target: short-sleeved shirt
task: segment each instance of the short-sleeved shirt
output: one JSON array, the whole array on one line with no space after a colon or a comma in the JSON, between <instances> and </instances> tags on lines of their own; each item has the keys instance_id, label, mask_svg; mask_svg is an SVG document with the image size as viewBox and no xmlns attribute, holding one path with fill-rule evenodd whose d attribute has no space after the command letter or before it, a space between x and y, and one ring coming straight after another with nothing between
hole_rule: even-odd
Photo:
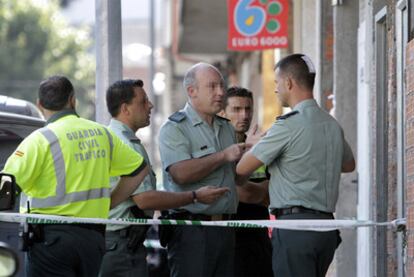
<instances>
[{"instance_id":1,"label":"short-sleeved shirt","mask_svg":"<svg viewBox=\"0 0 414 277\"><path fill-rule=\"evenodd\" d=\"M110 201L109 180L110 176L137 174L145 165L143 157L131 149L105 127L95 122L80 118L71 110L66 110L55 114L48 120L47 126L32 133L19 145L14 153L10 156L5 165L4 172L12 174L16 177L16 182L22 190L22 199L29 201L32 213L51 214L67 216L107 218L109 210ZM20 212L26 212L26 203L21 203Z\"/></svg>"},{"instance_id":2,"label":"short-sleeved shirt","mask_svg":"<svg viewBox=\"0 0 414 277\"><path fill-rule=\"evenodd\" d=\"M293 206L301 206L327 212L334 212L338 196L338 189L343 161L352 161L353 157L352 151L344 138L343 131L337 121L318 106L315 100L309 99L299 103L293 108L292 115L278 120L274 123L267 133L267 135L252 148L251 153L267 166L271 175L269 188L270 202L270 209L283 208Z\"/></svg>"},{"instance_id":3,"label":"short-sleeved shirt","mask_svg":"<svg viewBox=\"0 0 414 277\"><path fill-rule=\"evenodd\" d=\"M223 118L216 116L213 121L213 126L211 126L203 120L188 102L183 110L179 111L181 116L176 122L170 119L160 128L159 144L163 170L164 186L167 191L179 192L186 191L191 191L208 185L220 187L227 187L231 190L213 204L207 204L197 203L187 205L181 208L193 213L210 214L235 213L237 208L238 200L235 184L235 163L225 163L204 178L196 182L183 185L176 184L169 173L168 169L170 165L185 160L201 158L220 151L235 143L235 133L233 128L229 121Z\"/></svg>"},{"instance_id":4,"label":"short-sleeved shirt","mask_svg":"<svg viewBox=\"0 0 414 277\"><path fill-rule=\"evenodd\" d=\"M143 157L149 167L151 168L151 164L147 153L140 140L136 136L132 129L126 125L119 121L115 119L111 119L110 123L108 128L126 144L133 149ZM119 204L114 208L110 210L109 214L109 218L132 218L134 217L129 208L137 204L130 198L128 199ZM154 172L151 169L148 175L144 179L137 189L131 194L131 196L147 191L156 190L156 180ZM108 224L106 230L112 231L122 229L129 226ZM111 190L113 190L119 181L120 177L111 177Z\"/></svg>"}]
</instances>

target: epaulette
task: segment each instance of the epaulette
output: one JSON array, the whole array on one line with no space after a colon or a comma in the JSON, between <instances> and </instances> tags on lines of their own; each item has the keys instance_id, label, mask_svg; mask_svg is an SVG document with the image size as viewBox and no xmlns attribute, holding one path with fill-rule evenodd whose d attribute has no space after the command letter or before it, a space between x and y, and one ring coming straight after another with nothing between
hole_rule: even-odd
<instances>
[{"instance_id":1,"label":"epaulette","mask_svg":"<svg viewBox=\"0 0 414 277\"><path fill-rule=\"evenodd\" d=\"M222 117L218 115L216 115L217 118L227 121L231 121L229 119Z\"/></svg>"},{"instance_id":2,"label":"epaulette","mask_svg":"<svg viewBox=\"0 0 414 277\"><path fill-rule=\"evenodd\" d=\"M132 143L141 143L140 139L135 136L136 135L130 135L132 134L128 131L122 131L123 135Z\"/></svg>"},{"instance_id":3,"label":"epaulette","mask_svg":"<svg viewBox=\"0 0 414 277\"><path fill-rule=\"evenodd\" d=\"M299 111L295 111L297 110L293 111L292 111L286 114L276 117L276 120L284 120L294 115L299 113Z\"/></svg>"},{"instance_id":4,"label":"epaulette","mask_svg":"<svg viewBox=\"0 0 414 277\"><path fill-rule=\"evenodd\" d=\"M178 111L176 112L169 117L169 120L173 121L178 123L182 121L186 118L186 114L183 112Z\"/></svg>"}]
</instances>

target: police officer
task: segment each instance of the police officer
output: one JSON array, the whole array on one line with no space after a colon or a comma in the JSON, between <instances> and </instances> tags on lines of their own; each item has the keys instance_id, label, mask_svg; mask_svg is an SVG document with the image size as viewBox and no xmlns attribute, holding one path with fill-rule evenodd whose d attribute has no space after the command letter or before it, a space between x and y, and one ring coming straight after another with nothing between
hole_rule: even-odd
<instances>
[{"instance_id":1,"label":"police officer","mask_svg":"<svg viewBox=\"0 0 414 277\"><path fill-rule=\"evenodd\" d=\"M312 93L315 76L315 70L310 58L302 54L294 54L284 58L277 63L275 68L276 94L283 106L292 108L291 112L279 117L264 137L247 153L243 156L237 166L237 174L247 176L262 164L266 164L271 175L269 191L271 212L279 219L332 219L338 195L338 188L341 172L352 172L355 167L355 161L351 150L344 138L343 130L334 118L320 108L314 99ZM272 234L273 254L273 271L275 276L325 276L334 255L335 251L341 240L338 231L321 232L274 229Z\"/></svg>"},{"instance_id":2,"label":"police officer","mask_svg":"<svg viewBox=\"0 0 414 277\"><path fill-rule=\"evenodd\" d=\"M228 220L236 212L237 204L237 194L235 186L235 163L241 156L245 148L245 143L235 144L235 135L233 127L227 120L215 115L223 109L224 81L222 75L214 66L204 63L198 63L190 68L185 75L183 83L188 96L188 101L184 109L170 116L168 121L161 127L159 139L160 154L163 164L165 189L169 191L193 191L207 185L222 187L227 187L230 191L215 202L209 205L199 203L195 197L192 204L183 206L178 210L170 211L172 218L194 220ZM169 265L173 276L233 276L234 248L234 232L231 228L192 226L179 226L173 231L168 246Z\"/></svg>"},{"instance_id":3,"label":"police officer","mask_svg":"<svg viewBox=\"0 0 414 277\"><path fill-rule=\"evenodd\" d=\"M235 260L235 276L272 276L272 263L271 259L272 253L271 242L266 228L239 228L235 230L236 237ZM269 213L267 208L268 198L268 181L264 165L251 174L249 179L256 188L255 193L248 193L252 191L251 186L246 192L243 188L246 186L237 186L240 201L237 209L236 220L258 220L269 219ZM251 91L245 88L239 87L231 87L227 89L224 99L224 103L223 116L230 120L236 132L237 142L245 142L246 138L246 133L250 128L254 110L253 101L253 95ZM252 127L257 129L257 126Z\"/></svg>"},{"instance_id":4,"label":"police officer","mask_svg":"<svg viewBox=\"0 0 414 277\"><path fill-rule=\"evenodd\" d=\"M150 125L150 115L153 107L143 87L143 81L127 79L115 82L107 90L106 97L108 110L113 117L108 127L129 146L145 158L146 163L150 166L148 155L136 134L137 130ZM101 268L100 276L149 276L146 259L146 250L143 244L148 226L129 226L108 224L106 232L106 251ZM183 206L193 202L193 195L191 191L178 193L162 191L156 191L156 181L154 172L151 170L137 190L131 193L131 197L120 204L110 211L110 218L143 218L148 216L152 217L154 208L161 210ZM195 191L195 197L201 203L212 203L227 191L227 188L203 187ZM119 178L114 176L111 180L111 186L115 186Z\"/></svg>"},{"instance_id":5,"label":"police officer","mask_svg":"<svg viewBox=\"0 0 414 277\"><path fill-rule=\"evenodd\" d=\"M20 212L74 217L107 218L110 205L115 206L126 199L148 173L148 169L142 156L138 154L127 146L116 136L103 126L94 122L81 118L76 114L74 89L70 81L62 76L53 76L40 83L38 105L47 120L47 125L28 136L6 162L4 172L15 175L17 184L22 189ZM28 276L97 276L104 251L104 238L105 226L92 224L53 224L49 225L31 225L30 228L33 232L29 242L27 271ZM109 183L109 175L124 175L117 187L110 196Z\"/></svg>"}]
</instances>

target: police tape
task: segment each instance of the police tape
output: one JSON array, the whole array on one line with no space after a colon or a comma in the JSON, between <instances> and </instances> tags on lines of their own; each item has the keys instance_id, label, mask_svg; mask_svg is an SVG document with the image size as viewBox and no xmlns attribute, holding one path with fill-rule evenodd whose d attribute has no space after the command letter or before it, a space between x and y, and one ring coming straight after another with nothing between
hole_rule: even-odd
<instances>
[{"instance_id":1,"label":"police tape","mask_svg":"<svg viewBox=\"0 0 414 277\"><path fill-rule=\"evenodd\" d=\"M25 214L4 212L0 212L0 221L19 223L25 222L33 224L77 224L81 223L94 224L138 225L177 225L200 226L232 227L245 228L274 228L296 230L323 231L329 231L339 229L351 229L363 227L386 227L395 229L399 229L406 224L406 219L402 218L387 222L377 222L361 220L341 219L327 220L307 219L285 220L239 220L217 221L176 220L170 219L144 219L128 218L110 219L88 218L67 217L63 216L36 214Z\"/></svg>"}]
</instances>

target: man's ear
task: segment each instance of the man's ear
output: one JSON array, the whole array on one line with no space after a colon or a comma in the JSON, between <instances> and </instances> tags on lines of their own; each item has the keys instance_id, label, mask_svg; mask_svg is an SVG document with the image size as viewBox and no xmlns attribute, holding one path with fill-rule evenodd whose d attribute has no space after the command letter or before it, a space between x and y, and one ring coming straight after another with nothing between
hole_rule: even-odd
<instances>
[{"instance_id":1,"label":"man's ear","mask_svg":"<svg viewBox=\"0 0 414 277\"><path fill-rule=\"evenodd\" d=\"M70 100L70 107L73 109L77 108L76 107L76 97L72 94L70 97L69 102Z\"/></svg>"},{"instance_id":2,"label":"man's ear","mask_svg":"<svg viewBox=\"0 0 414 277\"><path fill-rule=\"evenodd\" d=\"M42 113L43 114L44 113L44 109L42 105L41 104L39 99L36 100L36 105Z\"/></svg>"},{"instance_id":3,"label":"man's ear","mask_svg":"<svg viewBox=\"0 0 414 277\"><path fill-rule=\"evenodd\" d=\"M196 91L195 87L191 85L191 87L190 85L187 89L187 93L189 97L190 98L194 98L192 97L196 96Z\"/></svg>"},{"instance_id":4,"label":"man's ear","mask_svg":"<svg viewBox=\"0 0 414 277\"><path fill-rule=\"evenodd\" d=\"M129 112L127 103L122 103L120 107L120 112L118 113L123 114L128 114Z\"/></svg>"},{"instance_id":5,"label":"man's ear","mask_svg":"<svg viewBox=\"0 0 414 277\"><path fill-rule=\"evenodd\" d=\"M293 79L288 76L288 77L285 78L285 87L289 90L291 90L293 86Z\"/></svg>"}]
</instances>

